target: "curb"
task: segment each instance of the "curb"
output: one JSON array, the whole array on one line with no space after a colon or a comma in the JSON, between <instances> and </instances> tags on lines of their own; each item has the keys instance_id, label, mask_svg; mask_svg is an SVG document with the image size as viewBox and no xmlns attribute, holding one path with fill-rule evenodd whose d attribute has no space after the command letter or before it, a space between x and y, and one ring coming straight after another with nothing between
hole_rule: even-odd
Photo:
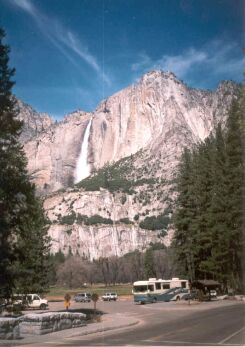
<instances>
[{"instance_id":1,"label":"curb","mask_svg":"<svg viewBox=\"0 0 245 347\"><path fill-rule=\"evenodd\" d=\"M137 320L134 322L128 323L116 326L100 327L94 329L86 332L87 331L82 331L76 334L72 334L71 336L68 337L83 336L96 333L108 331L125 328L139 324L139 321ZM103 322L99 323L103 325Z\"/></svg>"}]
</instances>

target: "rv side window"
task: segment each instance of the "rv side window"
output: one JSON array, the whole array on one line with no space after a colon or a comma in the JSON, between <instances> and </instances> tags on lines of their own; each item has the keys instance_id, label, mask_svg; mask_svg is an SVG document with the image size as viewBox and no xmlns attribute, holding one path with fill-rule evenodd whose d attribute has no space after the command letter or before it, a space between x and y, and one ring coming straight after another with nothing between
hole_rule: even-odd
<instances>
[{"instance_id":1,"label":"rv side window","mask_svg":"<svg viewBox=\"0 0 245 347\"><path fill-rule=\"evenodd\" d=\"M170 289L170 284L168 283L163 283L162 285L162 289Z\"/></svg>"},{"instance_id":2,"label":"rv side window","mask_svg":"<svg viewBox=\"0 0 245 347\"><path fill-rule=\"evenodd\" d=\"M148 289L151 291L154 291L154 285L148 285Z\"/></svg>"},{"instance_id":3,"label":"rv side window","mask_svg":"<svg viewBox=\"0 0 245 347\"><path fill-rule=\"evenodd\" d=\"M181 287L184 288L186 288L186 282L184 281L181 282Z\"/></svg>"},{"instance_id":4,"label":"rv side window","mask_svg":"<svg viewBox=\"0 0 245 347\"><path fill-rule=\"evenodd\" d=\"M161 288L161 283L155 283L156 287L156 290L160 290Z\"/></svg>"}]
</instances>

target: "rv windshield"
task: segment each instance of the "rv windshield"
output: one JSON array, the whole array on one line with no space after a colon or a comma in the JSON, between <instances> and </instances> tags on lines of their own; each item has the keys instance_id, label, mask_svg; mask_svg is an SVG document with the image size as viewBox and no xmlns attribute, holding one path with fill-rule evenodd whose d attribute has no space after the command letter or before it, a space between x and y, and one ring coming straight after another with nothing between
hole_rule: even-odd
<instances>
[{"instance_id":1,"label":"rv windshield","mask_svg":"<svg viewBox=\"0 0 245 347\"><path fill-rule=\"evenodd\" d=\"M133 288L134 292L146 292L148 288L147 289L147 285L137 285L139 286L134 286Z\"/></svg>"}]
</instances>

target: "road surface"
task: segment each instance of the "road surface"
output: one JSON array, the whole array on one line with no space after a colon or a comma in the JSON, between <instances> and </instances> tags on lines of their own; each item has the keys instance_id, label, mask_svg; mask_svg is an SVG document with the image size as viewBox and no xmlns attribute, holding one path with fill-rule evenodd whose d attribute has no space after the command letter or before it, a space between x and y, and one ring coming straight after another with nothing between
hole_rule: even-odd
<instances>
[{"instance_id":1,"label":"road surface","mask_svg":"<svg viewBox=\"0 0 245 347\"><path fill-rule=\"evenodd\" d=\"M117 346L136 345L140 346L185 345L245 345L245 307L244 303L232 303L220 302L202 303L198 305L189 307L186 303L161 303L145 305L135 305L131 302L111 302L109 303L99 303L98 308L111 313L115 312L115 319L117 319L117 313L137 317L141 322L133 328L83 336L68 338L64 341L57 341L57 346ZM54 341L51 345L55 346Z\"/></svg>"}]
</instances>

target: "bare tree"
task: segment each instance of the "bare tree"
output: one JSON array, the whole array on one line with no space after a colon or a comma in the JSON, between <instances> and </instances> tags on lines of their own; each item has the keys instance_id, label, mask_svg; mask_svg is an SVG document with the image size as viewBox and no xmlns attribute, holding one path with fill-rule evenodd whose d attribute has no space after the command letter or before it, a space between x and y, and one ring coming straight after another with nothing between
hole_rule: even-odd
<instances>
[{"instance_id":1,"label":"bare tree","mask_svg":"<svg viewBox=\"0 0 245 347\"><path fill-rule=\"evenodd\" d=\"M81 286L86 280L85 272L82 260L83 259L77 256L72 256L67 258L63 264L58 268L57 275L57 283L61 285L66 286L69 288L81 287Z\"/></svg>"}]
</instances>

